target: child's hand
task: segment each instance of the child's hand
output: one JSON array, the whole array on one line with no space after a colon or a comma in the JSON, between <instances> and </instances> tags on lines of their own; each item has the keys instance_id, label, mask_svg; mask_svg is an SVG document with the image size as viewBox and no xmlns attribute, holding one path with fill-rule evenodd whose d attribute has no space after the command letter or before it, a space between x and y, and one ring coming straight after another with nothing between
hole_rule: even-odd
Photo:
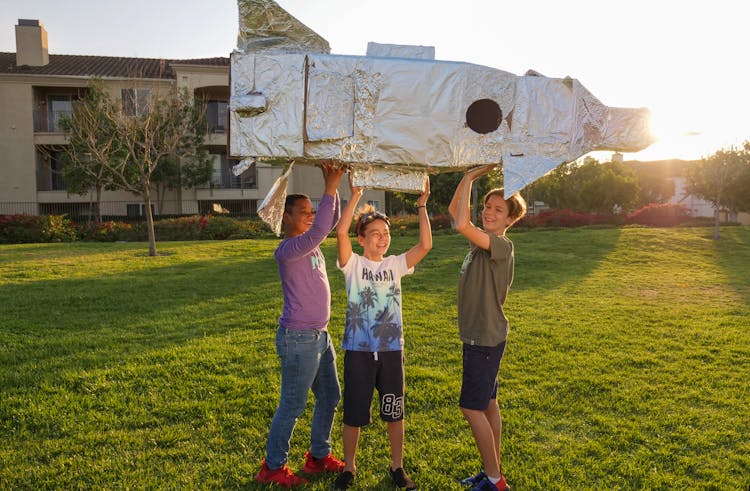
<instances>
[{"instance_id":1,"label":"child's hand","mask_svg":"<svg viewBox=\"0 0 750 491\"><path fill-rule=\"evenodd\" d=\"M416 205L417 207L426 206L427 201L430 194L430 182L429 177L425 177L425 188L423 192L417 200Z\"/></svg>"},{"instance_id":2,"label":"child's hand","mask_svg":"<svg viewBox=\"0 0 750 491\"><path fill-rule=\"evenodd\" d=\"M352 196L359 195L361 196L363 192L363 188L358 186L354 186L352 179L352 175L351 170L348 175L349 184Z\"/></svg>"},{"instance_id":3,"label":"child's hand","mask_svg":"<svg viewBox=\"0 0 750 491\"><path fill-rule=\"evenodd\" d=\"M486 165L475 167L466 171L465 175L473 181L483 176L488 174L497 168L497 164L489 164Z\"/></svg>"},{"instance_id":4,"label":"child's hand","mask_svg":"<svg viewBox=\"0 0 750 491\"><path fill-rule=\"evenodd\" d=\"M336 195L335 194L341 179L348 167L345 163L338 164L333 161L321 161L321 169L324 177L326 194Z\"/></svg>"}]
</instances>

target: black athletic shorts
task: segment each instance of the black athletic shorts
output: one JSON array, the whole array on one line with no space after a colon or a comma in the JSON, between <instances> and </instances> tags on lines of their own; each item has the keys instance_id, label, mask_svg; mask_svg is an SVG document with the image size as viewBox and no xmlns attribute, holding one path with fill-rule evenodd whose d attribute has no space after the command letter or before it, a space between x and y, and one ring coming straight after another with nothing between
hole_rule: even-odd
<instances>
[{"instance_id":1,"label":"black athletic shorts","mask_svg":"<svg viewBox=\"0 0 750 491\"><path fill-rule=\"evenodd\" d=\"M356 427L366 426L372 422L371 409L374 389L378 390L380 401L380 416L383 421L390 422L402 420L404 416L404 362L403 351L390 351L377 353L346 350L344 361L344 389L343 393L344 405L343 423L349 426Z\"/></svg>"},{"instance_id":2,"label":"black athletic shorts","mask_svg":"<svg viewBox=\"0 0 750 491\"><path fill-rule=\"evenodd\" d=\"M459 403L460 408L483 411L487 409L491 400L497 398L498 383L497 378L506 343L502 342L499 346L491 347L463 344L463 370L462 385Z\"/></svg>"}]
</instances>

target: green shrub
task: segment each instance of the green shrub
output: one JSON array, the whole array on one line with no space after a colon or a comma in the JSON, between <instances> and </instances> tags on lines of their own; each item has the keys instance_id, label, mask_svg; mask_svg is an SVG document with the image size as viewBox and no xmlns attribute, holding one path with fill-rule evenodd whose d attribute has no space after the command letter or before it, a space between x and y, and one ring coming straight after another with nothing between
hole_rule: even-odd
<instances>
[{"instance_id":1,"label":"green shrub","mask_svg":"<svg viewBox=\"0 0 750 491\"><path fill-rule=\"evenodd\" d=\"M611 214L599 214L583 212L569 209L550 209L531 215L527 215L518 222L514 227L526 227L530 228L543 227L564 227L566 228L588 226L609 226L621 224L622 219L619 215Z\"/></svg>"},{"instance_id":2,"label":"green shrub","mask_svg":"<svg viewBox=\"0 0 750 491\"><path fill-rule=\"evenodd\" d=\"M0 215L0 243L29 243L75 241L75 240L104 242L127 241L148 241L148 231L146 222L130 223L110 220L100 223L73 224L66 216L44 215ZM273 235L261 220L239 220L227 217L209 215L203 216L197 215L188 217L172 218L155 221L154 226L157 241L206 240L218 240L269 237Z\"/></svg>"},{"instance_id":3,"label":"green shrub","mask_svg":"<svg viewBox=\"0 0 750 491\"><path fill-rule=\"evenodd\" d=\"M145 232L145 226L138 224L135 225L125 222L106 221L98 224L92 222L78 226L78 240L87 241L113 242L118 241L133 241L144 240L147 235Z\"/></svg>"},{"instance_id":4,"label":"green shrub","mask_svg":"<svg viewBox=\"0 0 750 491\"><path fill-rule=\"evenodd\" d=\"M202 230L201 239L220 240L257 237L262 233L262 224L260 227L257 222L238 220L227 217L219 216L210 216L208 221Z\"/></svg>"},{"instance_id":5,"label":"green shrub","mask_svg":"<svg viewBox=\"0 0 750 491\"><path fill-rule=\"evenodd\" d=\"M194 216L160 220L154 223L154 228L157 240L220 240L258 237L268 235L262 222L246 220L238 220L227 217L210 215L197 215Z\"/></svg>"},{"instance_id":6,"label":"green shrub","mask_svg":"<svg viewBox=\"0 0 750 491\"><path fill-rule=\"evenodd\" d=\"M690 220L691 216L689 208L682 204L662 203L651 203L635 211L626 217L625 224L635 224L660 227L670 227L679 225Z\"/></svg>"},{"instance_id":7,"label":"green shrub","mask_svg":"<svg viewBox=\"0 0 750 491\"><path fill-rule=\"evenodd\" d=\"M76 240L77 235L75 227L65 215L19 215L0 215L0 243L29 243L52 242L68 242Z\"/></svg>"}]
</instances>

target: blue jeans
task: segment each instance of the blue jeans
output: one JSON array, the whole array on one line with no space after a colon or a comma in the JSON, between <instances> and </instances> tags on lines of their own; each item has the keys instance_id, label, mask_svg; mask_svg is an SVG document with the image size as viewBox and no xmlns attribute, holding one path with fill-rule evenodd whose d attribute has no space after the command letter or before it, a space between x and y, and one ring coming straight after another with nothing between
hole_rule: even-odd
<instances>
[{"instance_id":1,"label":"blue jeans","mask_svg":"<svg viewBox=\"0 0 750 491\"><path fill-rule=\"evenodd\" d=\"M291 438L297 419L305 409L309 391L312 390L316 400L311 425L311 440L310 453L318 459L327 456L331 450L330 436L336 407L342 396L336 368L336 354L327 331L307 330L290 330L279 326L276 336L276 345L281 364L281 398L270 427L266 449L266 463L270 469L277 469L287 462Z\"/></svg>"}]
</instances>

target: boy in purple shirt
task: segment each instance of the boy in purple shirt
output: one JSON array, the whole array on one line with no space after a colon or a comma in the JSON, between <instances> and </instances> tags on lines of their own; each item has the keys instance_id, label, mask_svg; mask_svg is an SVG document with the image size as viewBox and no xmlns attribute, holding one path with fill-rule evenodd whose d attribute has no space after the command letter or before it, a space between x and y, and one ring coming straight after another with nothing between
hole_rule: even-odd
<instances>
[{"instance_id":1,"label":"boy in purple shirt","mask_svg":"<svg viewBox=\"0 0 750 491\"><path fill-rule=\"evenodd\" d=\"M274 254L278 264L284 300L283 309L276 335L276 345L281 364L281 397L268 434L265 458L255 480L264 483L273 483L286 487L304 484L306 480L294 474L286 464L295 423L305 408L309 391L312 390L316 400L311 425L311 445L303 469L305 473L341 472L345 464L331 454L330 435L336 407L342 395L336 369L336 355L327 330L330 313L330 289L323 255L319 246L336 225L340 215L340 202L337 189L346 167L325 161L321 166L325 182L325 190L316 214L308 197L300 194L287 195L283 217L284 237Z\"/></svg>"}]
</instances>

